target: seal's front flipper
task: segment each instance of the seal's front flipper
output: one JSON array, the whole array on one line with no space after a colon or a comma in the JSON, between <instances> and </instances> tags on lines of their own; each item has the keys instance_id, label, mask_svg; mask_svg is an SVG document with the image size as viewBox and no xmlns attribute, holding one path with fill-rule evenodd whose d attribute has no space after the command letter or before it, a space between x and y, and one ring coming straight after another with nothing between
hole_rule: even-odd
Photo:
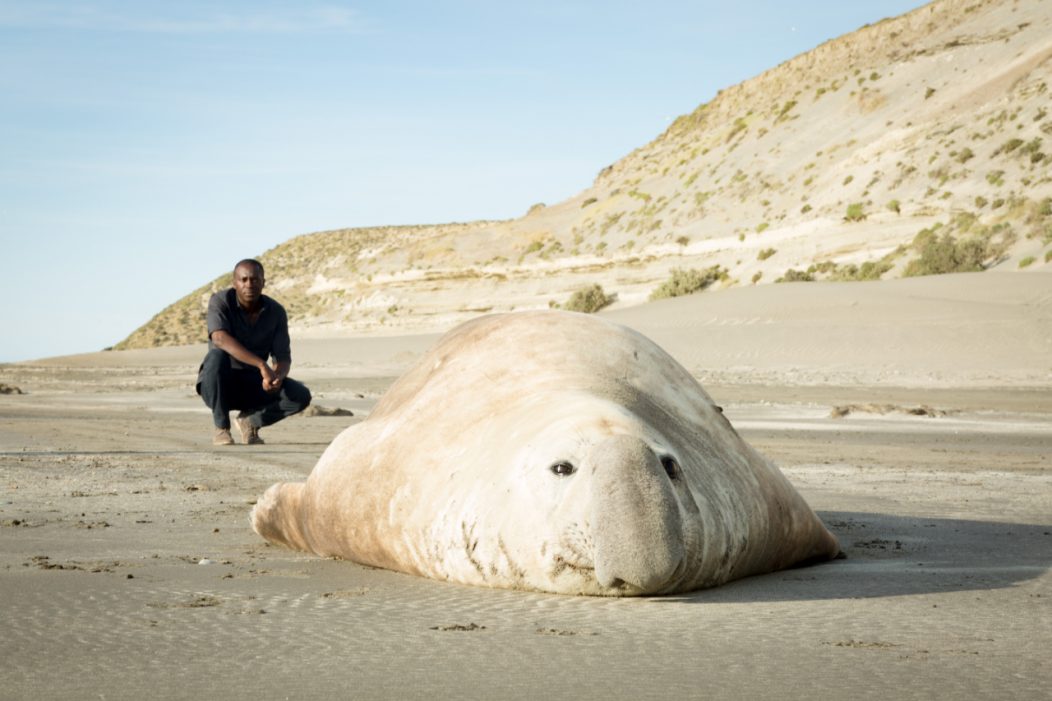
<instances>
[{"instance_id":1,"label":"seal's front flipper","mask_svg":"<svg viewBox=\"0 0 1052 701\"><path fill-rule=\"evenodd\" d=\"M278 483L271 486L258 501L252 510L250 517L253 530L268 541L299 550L309 550L304 540L301 524L301 504L305 483Z\"/></svg>"}]
</instances>

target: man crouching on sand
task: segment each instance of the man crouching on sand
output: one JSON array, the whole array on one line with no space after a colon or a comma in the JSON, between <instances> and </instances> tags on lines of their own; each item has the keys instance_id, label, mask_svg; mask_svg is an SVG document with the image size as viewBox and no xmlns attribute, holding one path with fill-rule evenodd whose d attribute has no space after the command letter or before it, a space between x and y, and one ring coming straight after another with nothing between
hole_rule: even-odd
<instances>
[{"instance_id":1,"label":"man crouching on sand","mask_svg":"<svg viewBox=\"0 0 1052 701\"><path fill-rule=\"evenodd\" d=\"M208 304L207 315L209 350L200 367L196 388L197 392L212 410L215 428L213 445L230 445L234 443L230 430L229 410L239 409L236 422L244 444L263 444L259 429L305 409L311 401L310 391L302 384L287 376L292 363L286 310L278 303L262 293L265 283L263 266L257 260L245 259L236 264L233 274L233 287L213 294ZM273 357L273 368L266 362Z\"/></svg>"}]
</instances>

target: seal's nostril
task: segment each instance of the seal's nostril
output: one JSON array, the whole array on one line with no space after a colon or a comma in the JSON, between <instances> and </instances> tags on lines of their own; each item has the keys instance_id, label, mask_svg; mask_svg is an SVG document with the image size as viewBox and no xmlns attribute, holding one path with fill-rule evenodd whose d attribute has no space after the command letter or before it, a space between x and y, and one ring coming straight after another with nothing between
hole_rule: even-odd
<instances>
[{"instance_id":1,"label":"seal's nostril","mask_svg":"<svg viewBox=\"0 0 1052 701\"><path fill-rule=\"evenodd\" d=\"M663 456L661 459L661 463L665 471L669 478L675 480L679 478L679 467L674 458L670 456Z\"/></svg>"}]
</instances>

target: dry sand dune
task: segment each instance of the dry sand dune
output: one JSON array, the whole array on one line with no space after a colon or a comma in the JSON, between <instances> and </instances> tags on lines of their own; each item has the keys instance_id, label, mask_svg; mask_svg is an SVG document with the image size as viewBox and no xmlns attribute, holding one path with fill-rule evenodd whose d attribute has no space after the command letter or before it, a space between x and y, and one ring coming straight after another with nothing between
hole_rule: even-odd
<instances>
[{"instance_id":1,"label":"dry sand dune","mask_svg":"<svg viewBox=\"0 0 1052 701\"><path fill-rule=\"evenodd\" d=\"M249 504L273 481L306 475L332 436L367 413L383 389L434 340L434 336L298 341L295 374L312 385L319 405L353 409L357 417L292 418L265 431L267 446L212 448L208 414L190 388L202 347L102 353L0 366L0 382L27 392L0 396L0 698L578 698L1046 698L1052 681L1047 661L1052 639L1052 281L1048 274L982 274L878 283L778 285L700 295L608 314L656 338L702 379L747 440L775 459L841 540L848 560L753 578L685 596L623 600L564 597L460 587L268 547L248 527ZM926 416L900 412L923 405L933 409ZM833 407L851 405L850 414L832 419Z\"/></svg>"}]
</instances>

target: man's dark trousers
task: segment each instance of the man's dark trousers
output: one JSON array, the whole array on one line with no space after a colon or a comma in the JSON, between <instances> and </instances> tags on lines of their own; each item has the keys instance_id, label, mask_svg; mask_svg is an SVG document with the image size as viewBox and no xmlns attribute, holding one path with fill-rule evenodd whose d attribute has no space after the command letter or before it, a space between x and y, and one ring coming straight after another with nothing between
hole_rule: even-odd
<instances>
[{"instance_id":1,"label":"man's dark trousers","mask_svg":"<svg viewBox=\"0 0 1052 701\"><path fill-rule=\"evenodd\" d=\"M247 414L250 423L258 428L270 425L304 409L310 404L311 396L309 389L299 382L286 377L278 392L268 393L262 387L262 376L258 369L251 367L234 368L229 355L220 349L210 349L201 366L196 387L197 392L212 410L215 427L227 429L231 427L229 412L236 409Z\"/></svg>"}]
</instances>

